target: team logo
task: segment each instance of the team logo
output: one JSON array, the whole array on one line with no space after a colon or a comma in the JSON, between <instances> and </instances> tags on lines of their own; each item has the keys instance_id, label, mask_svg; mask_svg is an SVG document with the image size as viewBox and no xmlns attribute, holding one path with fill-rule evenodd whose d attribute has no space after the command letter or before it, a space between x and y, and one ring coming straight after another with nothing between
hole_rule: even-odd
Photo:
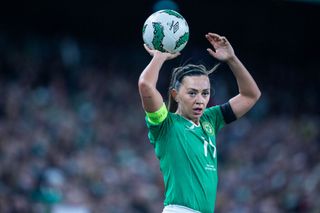
<instances>
[{"instance_id":1,"label":"team logo","mask_svg":"<svg viewBox=\"0 0 320 213\"><path fill-rule=\"evenodd\" d=\"M208 135L214 135L214 130L211 124L210 123L205 121L205 122L202 123L203 128Z\"/></svg>"}]
</instances>

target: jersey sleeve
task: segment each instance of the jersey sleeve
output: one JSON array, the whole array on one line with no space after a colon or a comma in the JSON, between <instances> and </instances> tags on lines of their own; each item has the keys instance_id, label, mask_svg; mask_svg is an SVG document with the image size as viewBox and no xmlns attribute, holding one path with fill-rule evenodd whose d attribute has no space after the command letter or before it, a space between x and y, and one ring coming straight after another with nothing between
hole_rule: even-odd
<instances>
[{"instance_id":1,"label":"jersey sleeve","mask_svg":"<svg viewBox=\"0 0 320 213\"><path fill-rule=\"evenodd\" d=\"M220 105L218 105L206 109L204 115L209 122L214 126L215 132L216 133L220 131L225 125L226 123L224 119Z\"/></svg>"}]
</instances>

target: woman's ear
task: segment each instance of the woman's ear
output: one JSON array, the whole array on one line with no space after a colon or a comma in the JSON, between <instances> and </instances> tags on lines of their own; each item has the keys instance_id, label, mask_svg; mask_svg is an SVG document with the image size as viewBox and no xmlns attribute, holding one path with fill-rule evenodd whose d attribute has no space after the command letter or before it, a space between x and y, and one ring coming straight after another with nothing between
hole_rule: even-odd
<instances>
[{"instance_id":1,"label":"woman's ear","mask_svg":"<svg viewBox=\"0 0 320 213\"><path fill-rule=\"evenodd\" d=\"M178 94L176 89L172 89L171 92L172 97L178 104Z\"/></svg>"}]
</instances>

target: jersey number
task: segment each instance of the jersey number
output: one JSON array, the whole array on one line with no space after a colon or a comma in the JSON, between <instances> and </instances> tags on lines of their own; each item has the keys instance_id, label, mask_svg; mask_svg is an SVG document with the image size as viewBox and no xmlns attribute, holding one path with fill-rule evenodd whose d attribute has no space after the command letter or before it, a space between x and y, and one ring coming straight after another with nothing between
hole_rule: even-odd
<instances>
[{"instance_id":1,"label":"jersey number","mask_svg":"<svg viewBox=\"0 0 320 213\"><path fill-rule=\"evenodd\" d=\"M216 148L214 144L212 142L210 138L209 139L209 143L203 136L202 138L204 142L204 154L207 158L208 149L208 145L212 146L214 150L213 155L214 158L216 158Z\"/></svg>"}]
</instances>

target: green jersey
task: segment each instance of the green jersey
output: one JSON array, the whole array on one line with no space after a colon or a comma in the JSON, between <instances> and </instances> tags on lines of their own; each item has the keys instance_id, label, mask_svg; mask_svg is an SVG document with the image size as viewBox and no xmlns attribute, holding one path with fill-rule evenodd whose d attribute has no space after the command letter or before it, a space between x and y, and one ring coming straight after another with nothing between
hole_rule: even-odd
<instances>
[{"instance_id":1,"label":"green jersey","mask_svg":"<svg viewBox=\"0 0 320 213\"><path fill-rule=\"evenodd\" d=\"M172 113L168 113L167 117L159 124L152 124L147 118L146 120L149 131L148 136L150 141L154 146L156 155L160 162L160 168L163 175L165 187L165 197L164 206L172 204L185 206L204 213L213 213L215 204L218 179L217 166L216 134L225 124L221 110L219 106L214 106L205 110L201 118L198 126L192 122L177 114Z\"/></svg>"}]
</instances>

